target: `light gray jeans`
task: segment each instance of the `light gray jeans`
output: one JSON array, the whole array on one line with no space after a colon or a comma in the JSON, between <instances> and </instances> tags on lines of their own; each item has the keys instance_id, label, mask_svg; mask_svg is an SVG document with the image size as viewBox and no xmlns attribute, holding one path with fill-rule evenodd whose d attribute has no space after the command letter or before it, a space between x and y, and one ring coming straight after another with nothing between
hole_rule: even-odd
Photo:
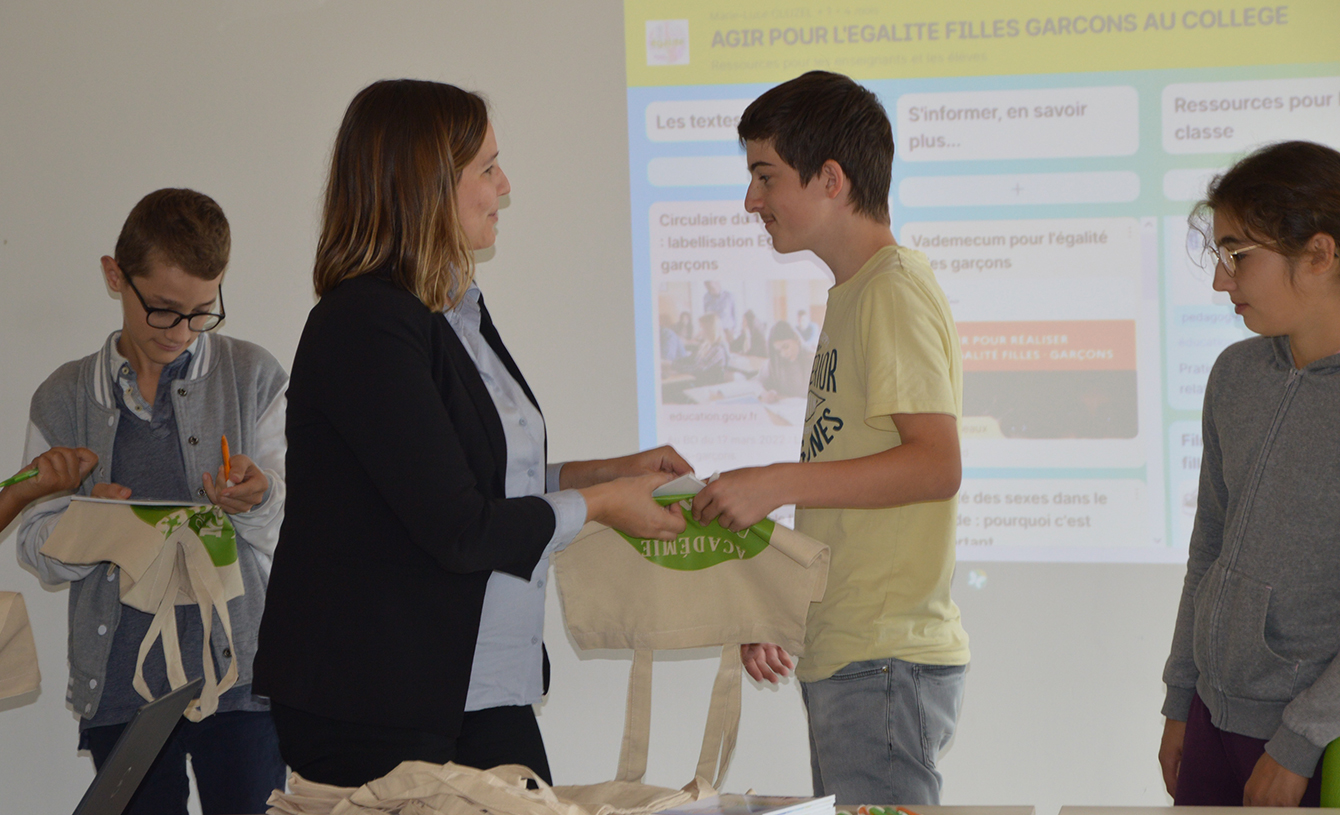
<instances>
[{"instance_id":1,"label":"light gray jeans","mask_svg":"<svg viewBox=\"0 0 1340 815\"><path fill-rule=\"evenodd\" d=\"M967 666L944 666L915 664L892 658L850 663L828 679L800 685L807 713L814 796L836 795L837 805L880 804L939 805L942 778L936 767L937 757L953 736L962 702Z\"/></svg>"}]
</instances>

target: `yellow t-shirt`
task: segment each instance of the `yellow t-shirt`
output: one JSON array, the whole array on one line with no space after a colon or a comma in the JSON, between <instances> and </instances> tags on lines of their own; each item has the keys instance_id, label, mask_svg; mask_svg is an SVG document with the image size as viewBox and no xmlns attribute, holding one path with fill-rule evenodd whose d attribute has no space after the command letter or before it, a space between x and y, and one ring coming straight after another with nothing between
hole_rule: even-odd
<instances>
[{"instance_id":1,"label":"yellow t-shirt","mask_svg":"<svg viewBox=\"0 0 1340 815\"><path fill-rule=\"evenodd\" d=\"M829 290L827 310L812 371L802 461L845 460L878 453L901 444L891 414L939 413L962 416L961 352L950 307L923 253L892 245L877 252L853 278ZM801 681L824 680L850 662L892 657L921 664L958 665L969 661L968 639L948 590L955 565L956 498L880 509L798 508L795 528L831 546L831 564L825 598L809 608L805 654L796 667Z\"/></svg>"}]
</instances>

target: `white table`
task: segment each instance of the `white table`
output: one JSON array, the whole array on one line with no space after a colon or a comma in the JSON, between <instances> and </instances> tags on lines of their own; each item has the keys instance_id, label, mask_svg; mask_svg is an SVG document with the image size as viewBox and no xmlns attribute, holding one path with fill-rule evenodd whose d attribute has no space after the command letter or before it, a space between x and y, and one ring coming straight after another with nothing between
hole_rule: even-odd
<instances>
[{"instance_id":1,"label":"white table","mask_svg":"<svg viewBox=\"0 0 1340 815\"><path fill-rule=\"evenodd\" d=\"M1132 806L1063 806L1058 815L1280 815L1310 813L1316 815L1319 810L1312 808L1246 807L1186 806L1143 807Z\"/></svg>"},{"instance_id":2,"label":"white table","mask_svg":"<svg viewBox=\"0 0 1340 815\"><path fill-rule=\"evenodd\" d=\"M1023 806L956 806L934 805L908 805L904 808L919 815L1035 815L1035 807L1031 805ZM895 805L877 805L884 815L903 815L896 811ZM837 810L841 812L856 813L856 807L838 806Z\"/></svg>"}]
</instances>

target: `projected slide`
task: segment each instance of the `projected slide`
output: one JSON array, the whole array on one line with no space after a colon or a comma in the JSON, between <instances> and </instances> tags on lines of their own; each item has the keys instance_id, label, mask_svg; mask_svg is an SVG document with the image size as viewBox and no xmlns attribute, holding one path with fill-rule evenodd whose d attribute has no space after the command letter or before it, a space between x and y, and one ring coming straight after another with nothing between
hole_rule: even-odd
<instances>
[{"instance_id":1,"label":"projected slide","mask_svg":"<svg viewBox=\"0 0 1340 815\"><path fill-rule=\"evenodd\" d=\"M1194 513L1200 453L1200 412L1205 379L1219 351L1250 334L1197 262L1204 250L1185 217L1211 177L1257 144L1298 137L1340 146L1340 15L1328 0L1266 5L1146 2L763 2L759 0L627 0L625 6L633 248L641 442L675 444L702 474L799 458L811 365L832 277L814 255L777 255L758 219L742 209L748 174L734 128L746 104L769 87L813 68L847 73L877 92L889 113L897 140L891 204L895 238L927 255L953 307L964 359L963 484L960 495L959 557L971 560L1183 561Z\"/></svg>"}]
</instances>

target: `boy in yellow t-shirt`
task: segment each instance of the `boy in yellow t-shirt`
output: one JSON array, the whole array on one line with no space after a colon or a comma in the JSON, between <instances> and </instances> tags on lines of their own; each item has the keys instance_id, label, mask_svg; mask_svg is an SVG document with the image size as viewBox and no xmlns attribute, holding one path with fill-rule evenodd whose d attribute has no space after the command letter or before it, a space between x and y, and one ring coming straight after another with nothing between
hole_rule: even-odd
<instances>
[{"instance_id":1,"label":"boy in yellow t-shirt","mask_svg":"<svg viewBox=\"0 0 1340 815\"><path fill-rule=\"evenodd\" d=\"M727 472L695 498L694 515L739 531L781 506L795 503L797 529L831 546L832 560L826 597L809 611L804 656L795 667L807 712L815 796L836 794L838 804L939 804L941 780L936 757L952 738L961 702L969 653L958 609L949 596L960 476L961 355L950 307L923 254L896 245L890 226L888 200L894 144L888 117L875 95L843 75L813 71L765 92L747 108L738 127L752 177L744 206L761 217L778 253L812 250L835 275L811 375L801 461ZM746 669L757 681L776 681L794 665L777 645L754 644L742 647Z\"/></svg>"}]
</instances>

